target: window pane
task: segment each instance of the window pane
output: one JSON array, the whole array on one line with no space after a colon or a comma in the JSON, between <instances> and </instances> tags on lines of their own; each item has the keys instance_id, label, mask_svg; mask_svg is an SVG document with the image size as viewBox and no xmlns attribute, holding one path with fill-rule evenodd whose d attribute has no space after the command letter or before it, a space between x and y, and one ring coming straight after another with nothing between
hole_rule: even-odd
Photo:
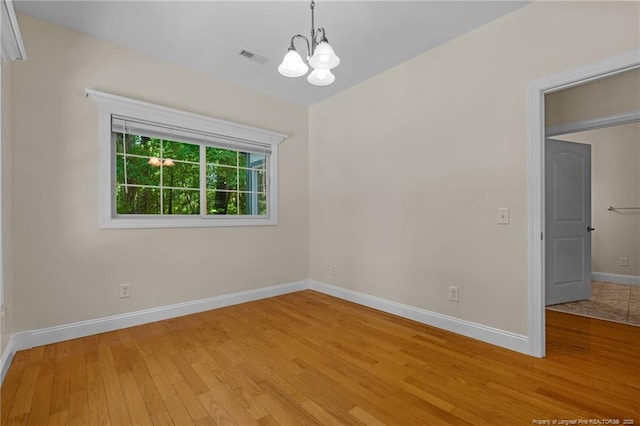
<instances>
[{"instance_id":1,"label":"window pane","mask_svg":"<svg viewBox=\"0 0 640 426\"><path fill-rule=\"evenodd\" d=\"M171 215L171 214L180 215L200 214L199 191L189 190L163 189L163 204L164 214Z\"/></svg>"},{"instance_id":2,"label":"window pane","mask_svg":"<svg viewBox=\"0 0 640 426\"><path fill-rule=\"evenodd\" d=\"M255 189L257 192L266 193L266 175L264 171L259 171L261 172L256 172L256 178L257 182L256 189Z\"/></svg>"},{"instance_id":3,"label":"window pane","mask_svg":"<svg viewBox=\"0 0 640 426\"><path fill-rule=\"evenodd\" d=\"M266 159L265 155L259 154L248 154L248 163L247 167L254 168L264 169L264 164L265 166Z\"/></svg>"},{"instance_id":4,"label":"window pane","mask_svg":"<svg viewBox=\"0 0 640 426\"><path fill-rule=\"evenodd\" d=\"M152 157L156 157L160 156L160 141L159 139L144 137L137 135L126 134L126 154L132 154ZM124 153L124 149L122 143L122 134L116 134L116 153Z\"/></svg>"},{"instance_id":5,"label":"window pane","mask_svg":"<svg viewBox=\"0 0 640 426\"><path fill-rule=\"evenodd\" d=\"M199 152L199 147L198 145L179 142L169 141L163 141L163 152L162 154L163 158L170 158L174 160L181 160L186 161L199 162L200 153Z\"/></svg>"},{"instance_id":6,"label":"window pane","mask_svg":"<svg viewBox=\"0 0 640 426\"><path fill-rule=\"evenodd\" d=\"M222 190L237 189L238 173L238 169L236 168L220 166L215 166L207 165L207 189L215 189Z\"/></svg>"},{"instance_id":7,"label":"window pane","mask_svg":"<svg viewBox=\"0 0 640 426\"><path fill-rule=\"evenodd\" d=\"M235 215L239 214L238 211L238 205L237 207L238 199L238 193L236 192L230 192L229 197L227 205L227 215Z\"/></svg>"},{"instance_id":8,"label":"window pane","mask_svg":"<svg viewBox=\"0 0 640 426\"><path fill-rule=\"evenodd\" d=\"M143 158L117 155L116 172L116 183L121 184L146 185L158 186L160 183L160 173L159 168L148 164L149 158ZM125 181L124 166L125 162L127 173Z\"/></svg>"},{"instance_id":9,"label":"window pane","mask_svg":"<svg viewBox=\"0 0 640 426\"><path fill-rule=\"evenodd\" d=\"M266 194L250 193L239 193L239 215L266 215Z\"/></svg>"},{"instance_id":10,"label":"window pane","mask_svg":"<svg viewBox=\"0 0 640 426\"><path fill-rule=\"evenodd\" d=\"M237 192L207 190L207 214L212 215L233 215L237 214Z\"/></svg>"},{"instance_id":11,"label":"window pane","mask_svg":"<svg viewBox=\"0 0 640 426\"><path fill-rule=\"evenodd\" d=\"M240 169L239 172L240 191L263 192L265 191L265 183L264 172L255 170L245 169Z\"/></svg>"},{"instance_id":12,"label":"window pane","mask_svg":"<svg viewBox=\"0 0 640 426\"><path fill-rule=\"evenodd\" d=\"M239 163L237 164L241 167L248 167L249 162L249 158L250 154L248 153L243 152L239 152L238 154L239 158L238 156Z\"/></svg>"},{"instance_id":13,"label":"window pane","mask_svg":"<svg viewBox=\"0 0 640 426\"><path fill-rule=\"evenodd\" d=\"M266 194L258 194L258 214L261 215L267 215L267 198Z\"/></svg>"},{"instance_id":14,"label":"window pane","mask_svg":"<svg viewBox=\"0 0 640 426\"><path fill-rule=\"evenodd\" d=\"M160 193L159 189L153 188L129 187L118 185L116 192L116 214L160 214Z\"/></svg>"},{"instance_id":15,"label":"window pane","mask_svg":"<svg viewBox=\"0 0 640 426\"><path fill-rule=\"evenodd\" d=\"M199 189L200 185L200 166L195 164L183 163L175 161L173 166L162 166L163 180L163 186L168 187L178 187Z\"/></svg>"},{"instance_id":16,"label":"window pane","mask_svg":"<svg viewBox=\"0 0 640 426\"><path fill-rule=\"evenodd\" d=\"M207 163L236 166L238 165L238 152L236 151L217 148L207 147L206 150L206 159Z\"/></svg>"}]
</instances>

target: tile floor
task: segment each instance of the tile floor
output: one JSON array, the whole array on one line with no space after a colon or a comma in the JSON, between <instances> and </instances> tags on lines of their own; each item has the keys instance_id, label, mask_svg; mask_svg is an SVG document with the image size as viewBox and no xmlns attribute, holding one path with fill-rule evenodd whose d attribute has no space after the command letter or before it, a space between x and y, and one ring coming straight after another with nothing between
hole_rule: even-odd
<instances>
[{"instance_id":1,"label":"tile floor","mask_svg":"<svg viewBox=\"0 0 640 426\"><path fill-rule=\"evenodd\" d=\"M640 326L640 286L636 285L626 285L607 282L596 281L592 281L592 295L590 299L586 300L548 306L547 309L571 313L579 315L592 317Z\"/></svg>"}]
</instances>

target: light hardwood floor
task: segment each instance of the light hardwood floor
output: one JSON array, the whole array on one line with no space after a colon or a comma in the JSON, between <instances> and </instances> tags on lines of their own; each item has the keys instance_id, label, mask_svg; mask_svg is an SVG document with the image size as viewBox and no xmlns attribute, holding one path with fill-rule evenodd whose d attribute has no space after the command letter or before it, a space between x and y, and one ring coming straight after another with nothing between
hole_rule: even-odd
<instances>
[{"instance_id":1,"label":"light hardwood floor","mask_svg":"<svg viewBox=\"0 0 640 426\"><path fill-rule=\"evenodd\" d=\"M555 312L547 312L548 357L544 359L533 358L310 291L296 293L37 348L17 353L2 387L1 424L57 425L62 424L129 425L165 424L284 425L321 424L414 425L472 424L529 425L535 420L619 419L632 419L640 425L640 328Z\"/></svg>"}]
</instances>

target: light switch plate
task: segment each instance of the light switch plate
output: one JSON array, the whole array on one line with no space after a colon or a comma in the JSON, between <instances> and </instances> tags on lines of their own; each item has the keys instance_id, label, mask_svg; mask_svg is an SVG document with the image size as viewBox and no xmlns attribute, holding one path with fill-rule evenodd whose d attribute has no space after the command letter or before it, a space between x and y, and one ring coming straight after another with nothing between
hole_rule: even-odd
<instances>
[{"instance_id":1,"label":"light switch plate","mask_svg":"<svg viewBox=\"0 0 640 426\"><path fill-rule=\"evenodd\" d=\"M510 215L509 208L498 208L497 211L497 224L509 224L510 222Z\"/></svg>"}]
</instances>

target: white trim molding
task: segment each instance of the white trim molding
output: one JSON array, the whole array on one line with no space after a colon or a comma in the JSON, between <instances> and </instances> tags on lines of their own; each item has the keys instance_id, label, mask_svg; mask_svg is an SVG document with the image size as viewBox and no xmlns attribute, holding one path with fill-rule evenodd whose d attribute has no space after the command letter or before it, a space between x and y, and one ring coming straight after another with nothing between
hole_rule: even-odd
<instances>
[{"instance_id":1,"label":"white trim molding","mask_svg":"<svg viewBox=\"0 0 640 426\"><path fill-rule=\"evenodd\" d=\"M527 336L517 334L411 306L312 280L305 280L289 283L170 305L117 315L28 331L18 332L12 336L0 359L0 385L16 352L40 346L135 326L201 312L310 289L335 297L455 333L518 352L528 354L529 345Z\"/></svg>"},{"instance_id":2,"label":"white trim molding","mask_svg":"<svg viewBox=\"0 0 640 426\"><path fill-rule=\"evenodd\" d=\"M528 355L529 344L526 336L521 335L449 316L374 296L350 290L313 280L309 280L308 288L328 295L412 320L431 326L485 342Z\"/></svg>"},{"instance_id":3,"label":"white trim molding","mask_svg":"<svg viewBox=\"0 0 640 426\"><path fill-rule=\"evenodd\" d=\"M8 341L7 345L1 355L0 360L0 386L1 386L7 373L16 351L13 336Z\"/></svg>"},{"instance_id":4,"label":"white trim molding","mask_svg":"<svg viewBox=\"0 0 640 426\"><path fill-rule=\"evenodd\" d=\"M599 281L609 282L621 284L634 285L640 285L640 276L634 275L617 274L613 273L599 272L592 272L591 276L592 280Z\"/></svg>"},{"instance_id":5,"label":"white trim molding","mask_svg":"<svg viewBox=\"0 0 640 426\"><path fill-rule=\"evenodd\" d=\"M104 229L119 228L158 228L278 225L278 145L285 139L287 135L163 106L85 88L85 95L98 105L98 143L99 161L98 166L99 180L99 226ZM268 201L268 216L211 216L202 214L190 216L151 215L147 216L115 215L115 173L113 165L112 120L113 115L123 118L164 125L192 132L199 132L206 136L239 144L268 146L270 151L267 171Z\"/></svg>"},{"instance_id":6,"label":"white trim molding","mask_svg":"<svg viewBox=\"0 0 640 426\"><path fill-rule=\"evenodd\" d=\"M299 281L290 283L278 285L181 303L79 322L17 333L13 335L13 342L15 346L15 351L27 349L34 347L121 329L196 313L277 296L307 289L306 281Z\"/></svg>"},{"instance_id":7,"label":"white trim molding","mask_svg":"<svg viewBox=\"0 0 640 426\"><path fill-rule=\"evenodd\" d=\"M539 357L545 357L545 317L544 254L543 234L544 228L544 152L545 127L544 122L544 95L550 93L640 67L640 50L635 50L575 69L565 71L529 82L527 89L527 130L528 138L527 153L528 223L528 321L529 354Z\"/></svg>"},{"instance_id":8,"label":"white trim molding","mask_svg":"<svg viewBox=\"0 0 640 426\"><path fill-rule=\"evenodd\" d=\"M27 56L23 43L16 16L12 0L0 0L0 37L1 41L0 54L0 63L5 63L17 60L25 60Z\"/></svg>"}]
</instances>

